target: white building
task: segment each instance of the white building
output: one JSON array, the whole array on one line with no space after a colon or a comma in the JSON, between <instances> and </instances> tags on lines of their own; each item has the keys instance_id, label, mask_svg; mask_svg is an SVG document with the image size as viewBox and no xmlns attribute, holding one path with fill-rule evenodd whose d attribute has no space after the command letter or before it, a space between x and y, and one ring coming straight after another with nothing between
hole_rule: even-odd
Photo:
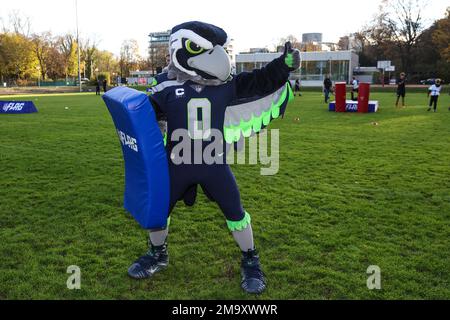
<instances>
[{"instance_id":1,"label":"white building","mask_svg":"<svg viewBox=\"0 0 450 320\"><path fill-rule=\"evenodd\" d=\"M298 71L291 74L291 79L301 79L302 86L322 86L325 75L330 74L333 82L344 82L351 83L354 68L359 67L359 58L357 54L351 51L321 51L319 52L301 52L302 62L302 67ZM236 73L239 73L261 68L276 58L278 58L283 53L242 53L236 55Z\"/></svg>"},{"instance_id":2,"label":"white building","mask_svg":"<svg viewBox=\"0 0 450 320\"><path fill-rule=\"evenodd\" d=\"M304 33L302 36L302 42L305 43L310 43L312 42L321 43L323 38L323 34L321 33Z\"/></svg>"},{"instance_id":3,"label":"white building","mask_svg":"<svg viewBox=\"0 0 450 320\"><path fill-rule=\"evenodd\" d=\"M231 62L233 70L234 70L236 62L235 60L235 56L234 39L231 38L227 44L226 43L226 48L225 48L227 52Z\"/></svg>"}]
</instances>

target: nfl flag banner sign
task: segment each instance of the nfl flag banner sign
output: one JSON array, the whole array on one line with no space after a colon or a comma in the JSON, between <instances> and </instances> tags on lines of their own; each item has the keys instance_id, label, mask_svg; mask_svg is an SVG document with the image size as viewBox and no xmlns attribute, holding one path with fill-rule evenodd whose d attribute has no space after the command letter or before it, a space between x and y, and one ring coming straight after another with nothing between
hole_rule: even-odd
<instances>
[{"instance_id":1,"label":"nfl flag banner sign","mask_svg":"<svg viewBox=\"0 0 450 320\"><path fill-rule=\"evenodd\" d=\"M358 105L358 101L346 100L345 109L343 112L356 113L359 111ZM374 113L378 112L379 106L379 105L378 101L370 101L369 100L368 105L367 113ZM332 101L334 102L330 102L329 107L329 111L332 112L336 112L336 102Z\"/></svg>"},{"instance_id":2,"label":"nfl flag banner sign","mask_svg":"<svg viewBox=\"0 0 450 320\"><path fill-rule=\"evenodd\" d=\"M24 114L37 113L38 111L33 102L31 101L0 101L0 114Z\"/></svg>"},{"instance_id":3,"label":"nfl flag banner sign","mask_svg":"<svg viewBox=\"0 0 450 320\"><path fill-rule=\"evenodd\" d=\"M146 94L129 88L118 87L107 92L103 98L113 119L122 148L125 164L125 184L124 207L139 223L144 229L157 229L166 227L169 208L170 193L168 161L164 144L163 137L159 128L153 108Z\"/></svg>"}]
</instances>

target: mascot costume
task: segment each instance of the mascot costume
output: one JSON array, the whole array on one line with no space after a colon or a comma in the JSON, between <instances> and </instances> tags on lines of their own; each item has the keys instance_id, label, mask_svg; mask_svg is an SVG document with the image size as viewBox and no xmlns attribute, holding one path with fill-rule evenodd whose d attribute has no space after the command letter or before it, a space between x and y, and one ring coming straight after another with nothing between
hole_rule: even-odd
<instances>
[{"instance_id":1,"label":"mascot costume","mask_svg":"<svg viewBox=\"0 0 450 320\"><path fill-rule=\"evenodd\" d=\"M127 274L134 279L145 279L166 268L169 262L167 242L171 213L177 202L183 200L188 207L194 205L199 185L207 197L218 204L226 219L228 227L243 254L241 269L243 290L252 294L260 294L266 289L266 283L254 243L250 214L243 208L238 187L226 159L227 151L245 138L258 133L274 119L284 115L287 104L292 98L292 90L288 82L290 72L300 68L300 52L292 49L290 43L286 43L284 54L261 69L233 76L231 63L226 50L228 39L226 32L217 26L196 21L181 24L173 28L170 38L170 64L154 79L149 96L127 88L116 88L105 94L104 99L112 116L122 143L126 169L125 207L149 233L149 251L130 266ZM201 161L208 150L214 161ZM181 144L191 147L193 151L188 153L188 148L180 148Z\"/></svg>"}]
</instances>

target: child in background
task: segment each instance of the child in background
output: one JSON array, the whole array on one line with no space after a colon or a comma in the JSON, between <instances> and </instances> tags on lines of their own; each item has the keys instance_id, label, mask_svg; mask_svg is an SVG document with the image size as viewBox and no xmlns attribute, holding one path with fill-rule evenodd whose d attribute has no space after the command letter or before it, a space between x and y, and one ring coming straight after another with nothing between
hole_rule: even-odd
<instances>
[{"instance_id":1,"label":"child in background","mask_svg":"<svg viewBox=\"0 0 450 320\"><path fill-rule=\"evenodd\" d=\"M428 91L428 96L430 96L430 100L429 107L428 111L431 111L432 106L434 105L434 112L437 112L437 105L439 96L442 88L440 79L436 79L435 84L430 87Z\"/></svg>"},{"instance_id":2,"label":"child in background","mask_svg":"<svg viewBox=\"0 0 450 320\"><path fill-rule=\"evenodd\" d=\"M355 76L354 78L353 76L352 85L351 100L356 101L358 100L357 95L355 98L355 92L358 96L359 92L359 83Z\"/></svg>"},{"instance_id":3,"label":"child in background","mask_svg":"<svg viewBox=\"0 0 450 320\"><path fill-rule=\"evenodd\" d=\"M297 92L301 98L302 95L300 91L300 80L298 79L295 81L294 96L297 96Z\"/></svg>"}]
</instances>

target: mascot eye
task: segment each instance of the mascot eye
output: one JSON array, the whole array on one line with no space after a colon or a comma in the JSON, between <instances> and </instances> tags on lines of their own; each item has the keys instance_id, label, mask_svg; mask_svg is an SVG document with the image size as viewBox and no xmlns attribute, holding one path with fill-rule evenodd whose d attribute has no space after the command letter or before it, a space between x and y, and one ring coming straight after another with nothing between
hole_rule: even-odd
<instances>
[{"instance_id":1,"label":"mascot eye","mask_svg":"<svg viewBox=\"0 0 450 320\"><path fill-rule=\"evenodd\" d=\"M206 50L202 48L190 40L186 40L185 45L186 48L189 53L194 54L199 54L205 51Z\"/></svg>"}]
</instances>

